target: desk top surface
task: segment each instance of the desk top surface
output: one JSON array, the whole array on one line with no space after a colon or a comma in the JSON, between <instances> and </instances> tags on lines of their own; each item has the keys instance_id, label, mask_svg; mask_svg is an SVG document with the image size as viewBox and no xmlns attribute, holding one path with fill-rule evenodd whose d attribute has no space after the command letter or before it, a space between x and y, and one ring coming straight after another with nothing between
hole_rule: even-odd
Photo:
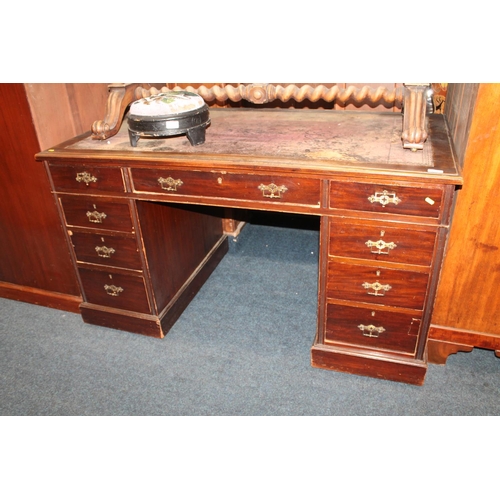
<instances>
[{"instance_id":1,"label":"desk top surface","mask_svg":"<svg viewBox=\"0 0 500 500\"><path fill-rule=\"evenodd\" d=\"M126 118L118 134L106 140L93 140L88 133L39 154L37 159L76 158L146 162L167 161L172 164L183 163L213 166L217 164L238 166L269 165L275 168L311 169L324 171L361 172L371 171L428 178L461 184L460 170L454 156L443 115L430 115L429 120L429 136L422 150L414 151L403 148L401 138L403 117L400 113L355 112L319 110L221 109L213 107L210 111L211 124L206 128L206 141L203 145L191 146L185 135L161 138L141 138L135 148L130 145Z\"/></svg>"}]
</instances>

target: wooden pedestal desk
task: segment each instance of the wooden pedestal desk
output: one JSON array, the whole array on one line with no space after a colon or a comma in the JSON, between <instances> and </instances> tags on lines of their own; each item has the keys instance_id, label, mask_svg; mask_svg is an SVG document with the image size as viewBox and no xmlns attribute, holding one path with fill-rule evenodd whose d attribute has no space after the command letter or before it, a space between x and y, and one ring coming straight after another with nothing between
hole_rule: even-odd
<instances>
[{"instance_id":1,"label":"wooden pedestal desk","mask_svg":"<svg viewBox=\"0 0 500 500\"><path fill-rule=\"evenodd\" d=\"M228 248L219 207L263 210L320 216L318 322L311 354L312 366L421 385L426 373L426 342L431 312L450 223L456 190L462 181L442 114L429 116L429 137L421 150L413 151L401 147L402 114L392 113L334 112L321 110L211 109L205 144L192 147L185 136L141 139L136 148L130 145L126 123L115 136L99 141L85 134L37 155L45 164L67 234L82 292L81 314L85 322L162 338L222 258Z\"/></svg>"}]
</instances>

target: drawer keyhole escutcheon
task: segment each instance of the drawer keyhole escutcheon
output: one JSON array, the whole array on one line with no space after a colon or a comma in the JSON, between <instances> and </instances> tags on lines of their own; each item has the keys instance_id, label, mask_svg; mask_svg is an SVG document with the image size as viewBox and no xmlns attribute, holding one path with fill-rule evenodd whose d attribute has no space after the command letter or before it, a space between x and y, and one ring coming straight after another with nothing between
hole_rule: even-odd
<instances>
[{"instance_id":1,"label":"drawer keyhole escutcheon","mask_svg":"<svg viewBox=\"0 0 500 500\"><path fill-rule=\"evenodd\" d=\"M397 245L393 242L386 242L381 239L376 241L369 240L365 242L371 253L388 255L390 250L396 249Z\"/></svg>"},{"instance_id":2,"label":"drawer keyhole escutcheon","mask_svg":"<svg viewBox=\"0 0 500 500\"><path fill-rule=\"evenodd\" d=\"M365 325L361 324L357 326L363 333L364 336L371 337L378 337L381 333L385 332L385 328L381 327L377 327L371 324L369 325Z\"/></svg>"},{"instance_id":3,"label":"drawer keyhole escutcheon","mask_svg":"<svg viewBox=\"0 0 500 500\"><path fill-rule=\"evenodd\" d=\"M283 185L279 186L273 183L272 183L268 185L260 184L257 188L262 191L263 196L269 198L281 198L281 195L287 191L288 189L287 187Z\"/></svg>"},{"instance_id":4,"label":"drawer keyhole escutcheon","mask_svg":"<svg viewBox=\"0 0 500 500\"><path fill-rule=\"evenodd\" d=\"M96 210L92 212L88 211L87 210L86 214L90 222L95 223L102 223L102 221L108 216L103 212L99 212Z\"/></svg>"},{"instance_id":5,"label":"drawer keyhole escutcheon","mask_svg":"<svg viewBox=\"0 0 500 500\"><path fill-rule=\"evenodd\" d=\"M97 182L97 178L89 173L87 172L81 172L76 174L76 181L79 182L84 182L87 186L92 182Z\"/></svg>"},{"instance_id":6,"label":"drawer keyhole escutcheon","mask_svg":"<svg viewBox=\"0 0 500 500\"><path fill-rule=\"evenodd\" d=\"M384 190L380 192L376 192L372 195L367 198L372 203L380 203L383 207L391 203L396 205L400 203L401 199L397 197L396 193L387 191L388 190Z\"/></svg>"},{"instance_id":7,"label":"drawer keyhole escutcheon","mask_svg":"<svg viewBox=\"0 0 500 500\"><path fill-rule=\"evenodd\" d=\"M170 191L177 191L177 188L183 185L183 181L179 179L174 179L171 177L166 178L160 177L159 179L158 177L158 182L163 190Z\"/></svg>"},{"instance_id":8,"label":"drawer keyhole escutcheon","mask_svg":"<svg viewBox=\"0 0 500 500\"><path fill-rule=\"evenodd\" d=\"M369 295L380 296L384 296L386 291L387 292L393 288L389 285L387 284L383 285L377 281L373 283L368 283L366 282L362 284L363 288L368 289L367 294Z\"/></svg>"},{"instance_id":9,"label":"drawer keyhole escutcheon","mask_svg":"<svg viewBox=\"0 0 500 500\"><path fill-rule=\"evenodd\" d=\"M96 246L95 249L99 257L108 258L112 257L110 256L115 253L115 249L111 247L109 248L105 246Z\"/></svg>"},{"instance_id":10,"label":"drawer keyhole escutcheon","mask_svg":"<svg viewBox=\"0 0 500 500\"><path fill-rule=\"evenodd\" d=\"M113 285L104 285L104 288L107 294L113 296L117 296L122 292L125 290L121 287Z\"/></svg>"}]
</instances>

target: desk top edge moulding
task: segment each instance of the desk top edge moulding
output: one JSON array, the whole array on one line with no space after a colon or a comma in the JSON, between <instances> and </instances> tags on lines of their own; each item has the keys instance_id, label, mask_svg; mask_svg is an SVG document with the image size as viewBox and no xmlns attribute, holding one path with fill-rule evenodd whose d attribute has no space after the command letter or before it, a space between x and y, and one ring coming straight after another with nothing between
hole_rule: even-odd
<instances>
[{"instance_id":1,"label":"desk top edge moulding","mask_svg":"<svg viewBox=\"0 0 500 500\"><path fill-rule=\"evenodd\" d=\"M294 84L285 85L264 84L214 85L209 87L205 85L169 88L164 86L159 89L149 84L127 83L115 83L109 85L109 94L104 119L95 121L92 125L92 139L104 140L116 134L119 130L127 107L134 101L172 90L183 90L196 93L208 102L223 102L227 101L236 102L243 100L256 104L265 104L277 100L284 103L292 99L299 103L307 99L313 103L321 100L330 103L334 101L341 104L352 102L356 104L368 103L373 104L382 102L402 108L404 118L401 136L402 147L414 151L422 149L428 135L426 117L433 110L430 101L431 89L429 83L411 83L391 89L382 86L375 88L366 85L361 87L351 86L345 88L335 85L328 87L324 85L307 85L298 86Z\"/></svg>"}]
</instances>

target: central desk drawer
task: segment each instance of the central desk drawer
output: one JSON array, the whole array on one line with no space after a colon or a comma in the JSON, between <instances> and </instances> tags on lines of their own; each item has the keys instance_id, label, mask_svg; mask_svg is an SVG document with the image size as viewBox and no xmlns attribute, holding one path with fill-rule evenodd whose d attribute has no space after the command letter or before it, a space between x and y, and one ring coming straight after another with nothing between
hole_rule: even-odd
<instances>
[{"instance_id":1,"label":"central desk drawer","mask_svg":"<svg viewBox=\"0 0 500 500\"><path fill-rule=\"evenodd\" d=\"M60 199L64 212L67 225L84 227L96 229L105 229L130 232L134 229L128 200L119 200L107 201L100 198L74 196L68 195L69 196L60 195Z\"/></svg>"},{"instance_id":2,"label":"central desk drawer","mask_svg":"<svg viewBox=\"0 0 500 500\"><path fill-rule=\"evenodd\" d=\"M344 344L377 350L387 350L403 352L409 354L414 354L421 321L419 317L408 313L380 311L367 308L362 308L332 304L328 304L325 333L325 344Z\"/></svg>"},{"instance_id":3,"label":"central desk drawer","mask_svg":"<svg viewBox=\"0 0 500 500\"><path fill-rule=\"evenodd\" d=\"M246 200L319 206L320 202L320 180L290 176L286 176L247 174L195 171L176 169L159 170L131 169L134 190L140 192L151 192L169 195L185 195L199 197L225 198Z\"/></svg>"},{"instance_id":4,"label":"central desk drawer","mask_svg":"<svg viewBox=\"0 0 500 500\"><path fill-rule=\"evenodd\" d=\"M135 276L116 272L91 270L83 268L79 268L79 272L87 302L104 306L147 314L151 313L144 282L142 276Z\"/></svg>"},{"instance_id":5,"label":"central desk drawer","mask_svg":"<svg viewBox=\"0 0 500 500\"><path fill-rule=\"evenodd\" d=\"M337 209L363 211L377 213L386 213L434 218L439 218L443 196L443 189L439 187L426 187L392 186L388 185L330 181L330 207Z\"/></svg>"},{"instance_id":6,"label":"central desk drawer","mask_svg":"<svg viewBox=\"0 0 500 500\"><path fill-rule=\"evenodd\" d=\"M114 235L112 236L95 233L72 232L71 239L75 252L77 260L81 262L97 264L107 266L138 270L143 269L135 235Z\"/></svg>"},{"instance_id":7,"label":"central desk drawer","mask_svg":"<svg viewBox=\"0 0 500 500\"><path fill-rule=\"evenodd\" d=\"M327 292L328 298L362 302L421 310L424 304L429 276L425 273L366 266L345 264L330 261L328 267L328 277Z\"/></svg>"}]
</instances>

